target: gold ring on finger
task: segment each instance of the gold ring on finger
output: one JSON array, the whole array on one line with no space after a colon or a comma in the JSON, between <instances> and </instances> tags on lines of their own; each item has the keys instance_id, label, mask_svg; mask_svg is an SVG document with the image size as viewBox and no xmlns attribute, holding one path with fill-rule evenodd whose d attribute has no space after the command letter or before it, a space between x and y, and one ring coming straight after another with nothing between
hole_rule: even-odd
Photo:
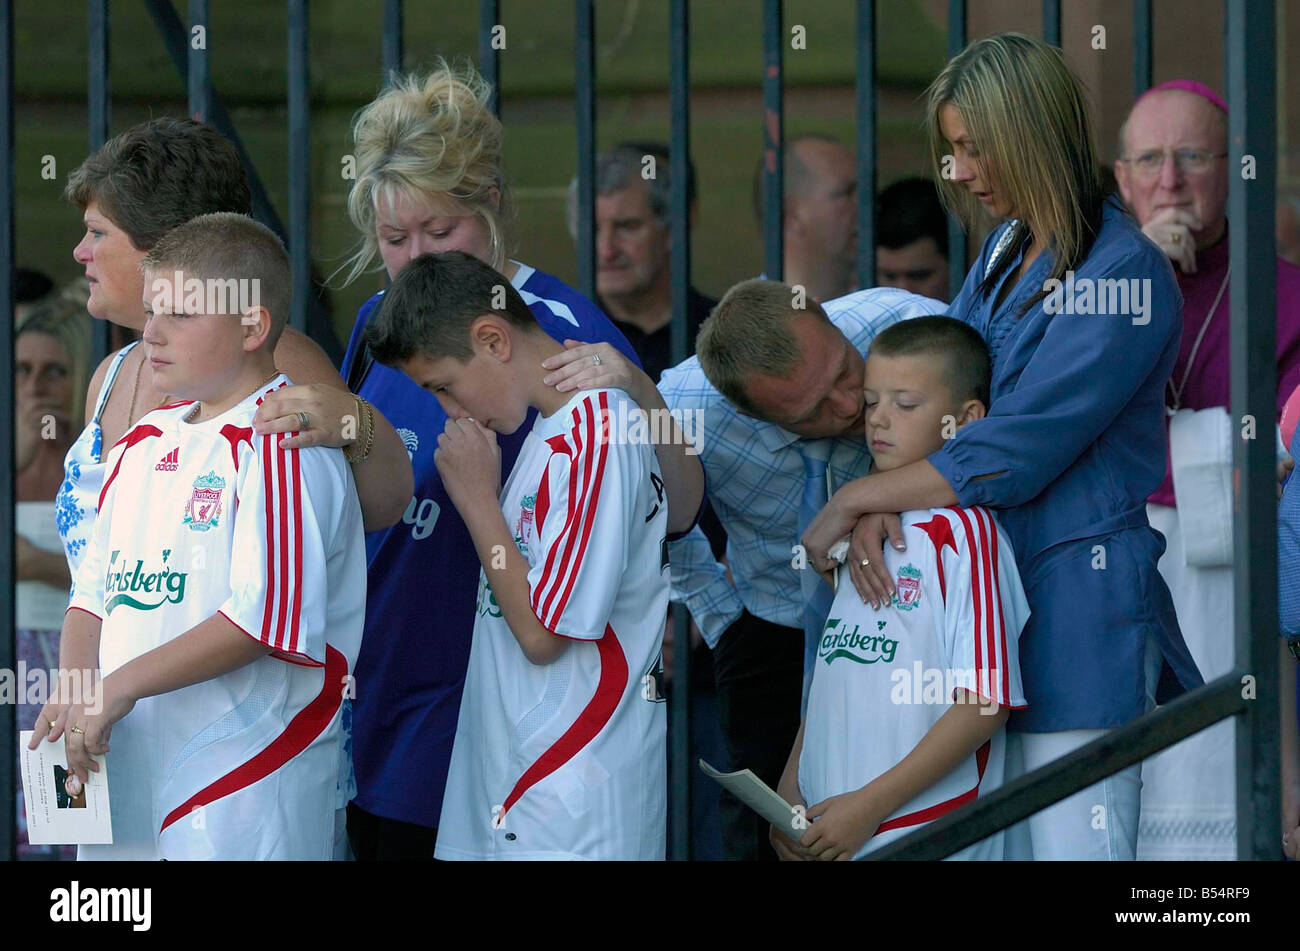
<instances>
[{"instance_id":1,"label":"gold ring on finger","mask_svg":"<svg viewBox=\"0 0 1300 951\"><path fill-rule=\"evenodd\" d=\"M74 726L71 728L71 732L77 734L83 734L84 730L78 726Z\"/></svg>"},{"instance_id":2,"label":"gold ring on finger","mask_svg":"<svg viewBox=\"0 0 1300 951\"><path fill-rule=\"evenodd\" d=\"M1181 243L1182 236L1181 233L1175 232L1170 234L1170 240L1176 245Z\"/></svg>"},{"instance_id":3,"label":"gold ring on finger","mask_svg":"<svg viewBox=\"0 0 1300 951\"><path fill-rule=\"evenodd\" d=\"M48 717L44 717L53 729L57 725L55 720Z\"/></svg>"}]
</instances>

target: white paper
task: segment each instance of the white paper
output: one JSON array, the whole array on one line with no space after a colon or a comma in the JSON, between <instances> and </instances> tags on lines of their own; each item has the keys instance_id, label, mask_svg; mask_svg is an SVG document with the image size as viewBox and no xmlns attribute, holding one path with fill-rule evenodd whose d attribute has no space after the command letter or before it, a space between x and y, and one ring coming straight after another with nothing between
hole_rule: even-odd
<instances>
[{"instance_id":1,"label":"white paper","mask_svg":"<svg viewBox=\"0 0 1300 951\"><path fill-rule=\"evenodd\" d=\"M104 755L92 757L99 765L99 772L90 772L88 781L75 798L71 796L67 777L72 777L72 790L77 780L66 769L66 759L63 741L41 742L36 750L27 749L34 732L29 730L20 733L21 770L27 817L29 842L35 845L112 844L112 837L106 762Z\"/></svg>"},{"instance_id":2,"label":"white paper","mask_svg":"<svg viewBox=\"0 0 1300 951\"><path fill-rule=\"evenodd\" d=\"M797 810L766 784L749 769L728 773L718 771L701 758L698 763L704 773L724 787L743 803L751 808L772 825L792 838L797 842L805 833L808 821L801 810Z\"/></svg>"},{"instance_id":3,"label":"white paper","mask_svg":"<svg viewBox=\"0 0 1300 951\"><path fill-rule=\"evenodd\" d=\"M60 630L70 597L69 590L53 587L41 581L20 581L15 586L15 622L17 627L32 630ZM42 550L63 555L64 551L57 529L53 502L17 502L15 506L15 534L23 536L34 546Z\"/></svg>"}]
</instances>

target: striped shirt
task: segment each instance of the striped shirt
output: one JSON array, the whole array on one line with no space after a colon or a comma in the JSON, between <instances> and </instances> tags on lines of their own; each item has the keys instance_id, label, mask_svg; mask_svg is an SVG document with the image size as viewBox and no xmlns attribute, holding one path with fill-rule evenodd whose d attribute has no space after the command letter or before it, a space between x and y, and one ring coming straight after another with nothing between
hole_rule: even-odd
<instances>
[{"instance_id":1,"label":"striped shirt","mask_svg":"<svg viewBox=\"0 0 1300 951\"><path fill-rule=\"evenodd\" d=\"M799 572L792 567L801 532L798 517L805 473L797 436L770 423L740 414L708 381L694 356L662 375L659 388L670 410L701 411L698 423L700 456L708 482L708 497L728 535L727 556L734 585L726 578L726 569L714 559L707 539L698 525L685 537L670 544L673 600L684 600L711 648L744 609L766 621L794 628L801 627L803 606ZM822 305L832 322L864 357L876 333L903 319L946 312L946 305L899 289L877 288L852 293ZM863 432L835 439L828 465L832 489L867 473L871 459Z\"/></svg>"},{"instance_id":2,"label":"striped shirt","mask_svg":"<svg viewBox=\"0 0 1300 951\"><path fill-rule=\"evenodd\" d=\"M148 413L105 455L107 471L92 535L76 576L70 606L100 618L99 664L105 676L219 614L271 652L241 668L175 691L141 699L113 729L108 780L114 843L81 847L81 858L249 859L328 859L332 855L337 786L343 737L341 705L359 648L365 607L363 525L350 470L337 448L279 449L277 435L255 436L250 423L263 395L290 382L282 373L225 413L197 422L187 421L196 404L172 403Z\"/></svg>"},{"instance_id":3,"label":"striped shirt","mask_svg":"<svg viewBox=\"0 0 1300 951\"><path fill-rule=\"evenodd\" d=\"M528 568L531 609L546 629L570 641L555 661L537 666L524 655L482 572L468 669L440 818L435 856L440 860L541 859L657 860L664 858L666 818L666 714L662 699L660 654L669 590L664 554L667 508L655 453L648 441L625 438L616 425L636 408L622 389L579 391L556 413L536 418L501 494L503 515Z\"/></svg>"}]
</instances>

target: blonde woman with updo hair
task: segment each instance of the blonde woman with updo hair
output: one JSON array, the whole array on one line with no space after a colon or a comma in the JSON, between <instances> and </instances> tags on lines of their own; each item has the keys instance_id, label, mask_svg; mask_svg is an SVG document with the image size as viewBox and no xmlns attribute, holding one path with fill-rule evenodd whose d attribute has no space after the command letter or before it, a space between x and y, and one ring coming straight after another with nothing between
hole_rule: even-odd
<instances>
[{"instance_id":1,"label":"blonde woman with updo hair","mask_svg":"<svg viewBox=\"0 0 1300 951\"><path fill-rule=\"evenodd\" d=\"M463 416L449 387L425 387L429 360L415 352L397 370L375 363L363 344L363 330L383 298L382 290L361 306L343 365L349 385L392 421L405 442L415 475L415 490L401 522L368 538L369 570L366 635L358 662L354 728L357 795L349 807L349 836L357 859L430 859L433 855L476 613L498 611L488 592L476 605L480 563L469 534L441 482L432 457L449 419ZM516 289L545 331L570 349L546 365L557 372L547 381L561 390L618 385L647 409L659 396L624 337L594 303L557 278L510 257L513 203L502 160L503 128L488 106L489 85L472 69L440 62L428 74L397 76L355 117L353 129L357 174L347 205L360 242L347 268L347 281L382 268L391 279L409 262L423 254L458 250L491 265ZM689 530L702 497L702 472L697 487L678 498L672 467L659 453L671 506L669 532ZM502 473L509 473L536 415L531 413L519 431L498 438ZM491 821L489 802L482 816L455 817L458 822Z\"/></svg>"},{"instance_id":2,"label":"blonde woman with updo hair","mask_svg":"<svg viewBox=\"0 0 1300 951\"><path fill-rule=\"evenodd\" d=\"M1156 567L1166 543L1147 521L1146 500L1164 476L1164 390L1178 350L1182 325L1181 300L1168 260L1102 184L1088 96L1058 50L1024 34L1002 33L976 41L950 61L929 88L927 110L933 171L944 201L971 225L995 224L948 313L980 330L993 358L991 401L987 417L964 427L927 459L841 487L804 536L810 560L820 569L834 540L853 530L849 559L851 578L864 597L886 597L890 581L877 575L884 538L902 542L894 513L924 507L985 505L995 510L1013 545L1031 614L1018 643L1028 709L1013 711L1007 725L1007 781L1052 761L1144 713L1154 704L1203 682L1182 638L1168 589ZM1041 859L1134 859L1142 770L1139 763L1062 800L1008 831L1007 857Z\"/></svg>"}]
</instances>

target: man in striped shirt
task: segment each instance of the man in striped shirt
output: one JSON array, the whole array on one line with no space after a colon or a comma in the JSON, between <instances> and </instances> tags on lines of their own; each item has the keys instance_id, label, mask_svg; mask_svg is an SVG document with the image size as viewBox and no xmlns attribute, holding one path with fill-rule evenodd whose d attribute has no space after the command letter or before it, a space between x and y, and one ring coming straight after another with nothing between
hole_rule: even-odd
<instances>
[{"instance_id":1,"label":"man in striped shirt","mask_svg":"<svg viewBox=\"0 0 1300 951\"><path fill-rule=\"evenodd\" d=\"M670 546L673 598L684 601L714 654L720 720L733 769L748 768L775 787L799 727L805 660L804 634L807 576L816 574L800 560L799 538L810 517L805 511L809 461L819 453L825 476L818 508L838 486L866 474L872 457L863 436L863 373L865 353L877 333L904 319L945 312L945 304L893 288L866 289L820 305L802 287L755 279L732 287L702 329L695 356L664 372L659 388L668 407L689 419L698 415L700 458L707 476L709 500L728 536L726 567L714 558L707 538L699 528ZM768 825L726 793L721 801L724 844L729 860L777 859L768 842Z\"/></svg>"},{"instance_id":2,"label":"man in striped shirt","mask_svg":"<svg viewBox=\"0 0 1300 951\"><path fill-rule=\"evenodd\" d=\"M904 552L887 547L883 556L896 590L887 604L864 604L846 571L818 641L808 709L778 788L787 801L806 810L807 828L798 844L773 830L771 841L783 858L829 860L857 858L1001 786L1006 770L1005 723L1011 709L1026 707L1018 659L1018 638L1030 614L1010 544L989 509L952 507L903 512ZM964 425L983 419L989 400L990 361L984 340L968 325L947 317L930 315L883 330L872 345L865 372L865 428L875 470L886 472L927 456ZM1004 858L1001 831L958 853L957 858L992 860Z\"/></svg>"}]
</instances>

